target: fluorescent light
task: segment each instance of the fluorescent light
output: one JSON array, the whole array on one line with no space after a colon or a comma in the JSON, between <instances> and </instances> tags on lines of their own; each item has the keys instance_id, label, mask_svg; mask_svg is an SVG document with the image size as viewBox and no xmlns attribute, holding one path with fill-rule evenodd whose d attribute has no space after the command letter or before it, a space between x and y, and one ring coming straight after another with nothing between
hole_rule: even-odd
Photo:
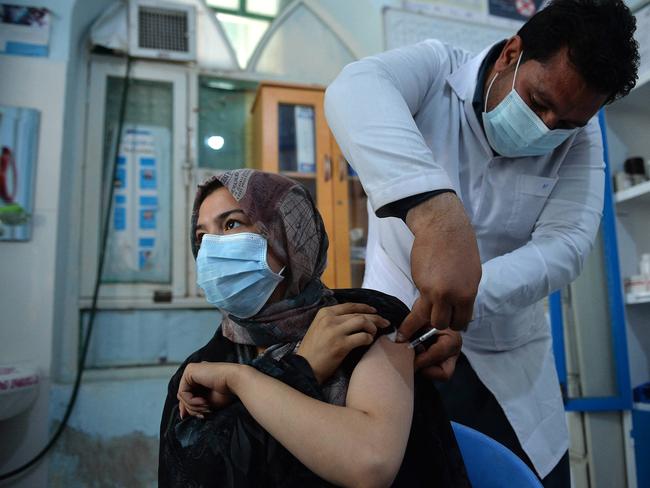
<instances>
[{"instance_id":1,"label":"fluorescent light","mask_svg":"<svg viewBox=\"0 0 650 488\"><path fill-rule=\"evenodd\" d=\"M224 145L225 143L225 139L221 136L210 136L206 141L208 146L212 149L216 151L221 149Z\"/></svg>"}]
</instances>

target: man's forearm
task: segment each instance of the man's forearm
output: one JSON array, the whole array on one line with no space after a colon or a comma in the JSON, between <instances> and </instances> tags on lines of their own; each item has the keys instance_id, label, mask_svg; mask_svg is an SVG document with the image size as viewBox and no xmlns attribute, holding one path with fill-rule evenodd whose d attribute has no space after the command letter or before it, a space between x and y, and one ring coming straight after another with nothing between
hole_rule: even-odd
<instances>
[{"instance_id":1,"label":"man's forearm","mask_svg":"<svg viewBox=\"0 0 650 488\"><path fill-rule=\"evenodd\" d=\"M460 200L455 193L450 191L438 194L432 198L428 199L416 206L410 208L406 216L405 222L414 235L420 232L429 232L435 229L443 232L452 230L468 221ZM453 215L449 215L451 211Z\"/></svg>"},{"instance_id":2,"label":"man's forearm","mask_svg":"<svg viewBox=\"0 0 650 488\"><path fill-rule=\"evenodd\" d=\"M481 263L475 234L461 202L456 196L450 193L444 193L426 201L410 210L407 216L406 223L415 236L411 251L411 273L413 281L421 295L413 305L412 311L402 325L403 331L407 337L423 326L431 326L443 329L449 327L455 330L464 330L472 318L473 306L481 277Z\"/></svg>"}]
</instances>

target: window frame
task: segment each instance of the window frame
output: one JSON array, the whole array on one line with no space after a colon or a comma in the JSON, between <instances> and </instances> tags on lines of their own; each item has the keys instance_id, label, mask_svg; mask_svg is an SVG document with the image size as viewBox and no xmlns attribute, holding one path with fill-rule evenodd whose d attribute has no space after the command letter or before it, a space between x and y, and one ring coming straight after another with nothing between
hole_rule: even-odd
<instances>
[{"instance_id":1,"label":"window frame","mask_svg":"<svg viewBox=\"0 0 650 488\"><path fill-rule=\"evenodd\" d=\"M272 23L275 18L279 15L281 11L280 7L278 8L278 12L275 16L270 16L249 12L247 8L247 0L239 0L239 9L230 9L221 7L217 7L207 4L208 8L216 13L223 13L240 16L252 19L268 21Z\"/></svg>"},{"instance_id":2,"label":"window frame","mask_svg":"<svg viewBox=\"0 0 650 488\"><path fill-rule=\"evenodd\" d=\"M159 307L165 303L154 302L154 293L158 291L171 292L172 304L180 298L187 298L187 263L185 257L188 248L186 231L188 224L188 211L186 207L187 182L187 135L184 129L189 126L187 105L189 81L186 68L148 61L133 61L130 78L158 82L171 83L173 98L172 133L172 152L170 156L171 206L171 232L170 236L171 260L171 283L102 283L99 296L99 308ZM102 219L103 156L104 150L106 89L108 76L125 77L126 63L122 60L113 58L93 57L90 67L86 141L82 198L82 236L80 274L80 305L83 309L90 304L94 288L97 270Z\"/></svg>"}]
</instances>

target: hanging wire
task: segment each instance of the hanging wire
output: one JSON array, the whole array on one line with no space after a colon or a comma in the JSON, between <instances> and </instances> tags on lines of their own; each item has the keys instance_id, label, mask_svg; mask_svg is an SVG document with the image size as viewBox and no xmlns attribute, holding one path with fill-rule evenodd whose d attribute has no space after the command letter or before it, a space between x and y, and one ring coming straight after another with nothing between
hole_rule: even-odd
<instances>
[{"instance_id":1,"label":"hanging wire","mask_svg":"<svg viewBox=\"0 0 650 488\"><path fill-rule=\"evenodd\" d=\"M9 479L25 471L40 461L54 446L66 428L77 399L86 362L87 354L97 310L97 303L106 253L110 224L110 218L115 186L117 163L121 141L126 109L129 87L131 65L132 59L128 55L119 112L116 154L112 161L111 178L108 187L108 198L101 237L101 244L93 295L87 330L84 340L78 364L76 377L72 393L67 405L63 418L54 434L47 444L29 461L17 468L4 474L0 474L0 481Z\"/></svg>"}]
</instances>

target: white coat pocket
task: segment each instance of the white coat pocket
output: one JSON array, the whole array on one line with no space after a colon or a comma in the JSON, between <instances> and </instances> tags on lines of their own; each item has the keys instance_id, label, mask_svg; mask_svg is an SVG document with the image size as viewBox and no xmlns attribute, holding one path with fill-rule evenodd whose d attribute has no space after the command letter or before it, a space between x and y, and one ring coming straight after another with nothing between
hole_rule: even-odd
<instances>
[{"instance_id":1,"label":"white coat pocket","mask_svg":"<svg viewBox=\"0 0 650 488\"><path fill-rule=\"evenodd\" d=\"M511 235L517 238L528 238L531 234L534 226L550 194L557 183L558 177L546 177L530 175L519 175L517 180L513 205L511 214L506 226L506 232Z\"/></svg>"}]
</instances>

